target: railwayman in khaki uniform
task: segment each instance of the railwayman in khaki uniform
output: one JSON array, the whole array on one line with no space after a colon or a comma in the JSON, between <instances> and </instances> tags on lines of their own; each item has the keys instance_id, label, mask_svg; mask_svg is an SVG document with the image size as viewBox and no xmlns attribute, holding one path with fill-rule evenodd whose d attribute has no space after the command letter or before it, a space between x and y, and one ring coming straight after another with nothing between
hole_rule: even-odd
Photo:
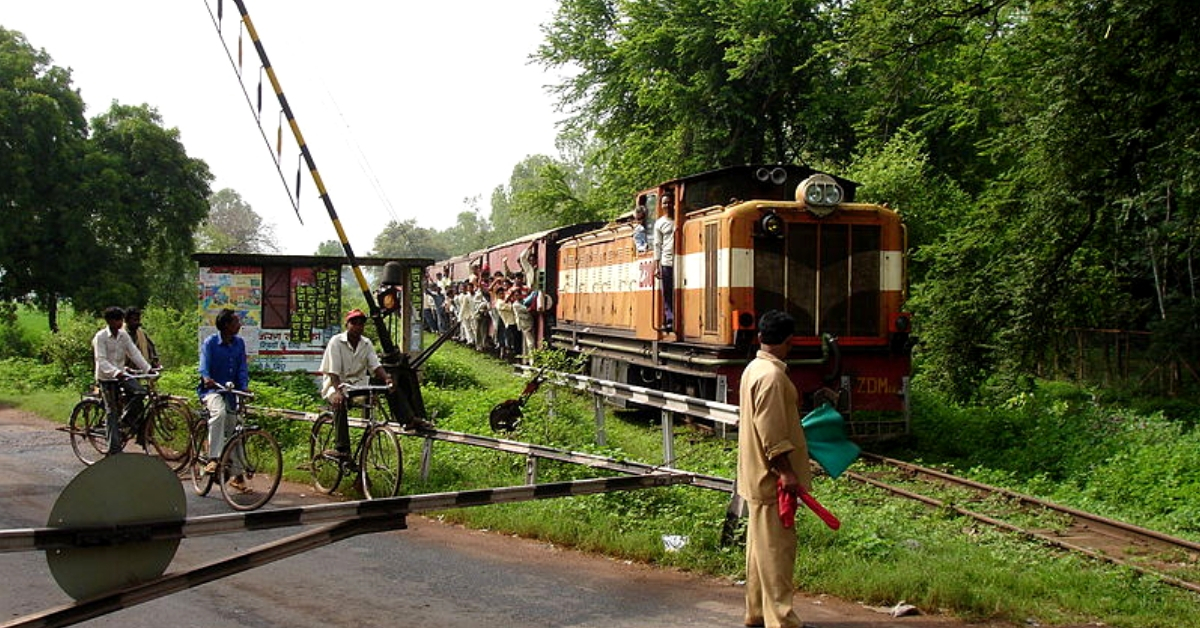
<instances>
[{"instance_id":1,"label":"railwayman in khaki uniform","mask_svg":"<svg viewBox=\"0 0 1200 628\"><path fill-rule=\"evenodd\" d=\"M795 320L788 313L772 310L764 314L759 323L760 350L743 373L740 386L737 491L749 506L746 553L745 625L773 628L798 628L803 625L793 609L793 577L797 545L795 527L785 527L778 508L779 492L796 494L800 488L811 490L811 477L806 440L800 421L797 390L788 376L785 362L795 328Z\"/></svg>"}]
</instances>

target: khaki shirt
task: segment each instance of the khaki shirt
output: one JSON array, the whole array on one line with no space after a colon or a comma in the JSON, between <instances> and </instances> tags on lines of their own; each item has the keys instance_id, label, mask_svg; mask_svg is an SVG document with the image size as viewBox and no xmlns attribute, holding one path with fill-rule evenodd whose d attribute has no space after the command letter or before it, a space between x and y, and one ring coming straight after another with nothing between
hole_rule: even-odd
<instances>
[{"instance_id":1,"label":"khaki shirt","mask_svg":"<svg viewBox=\"0 0 1200 628\"><path fill-rule=\"evenodd\" d=\"M345 332L333 336L326 348L319 370L325 375L322 384L322 398L328 398L337 390L328 374L338 375L340 382L358 386L368 384L371 376L381 364L371 340L364 335L360 339L356 348L351 346Z\"/></svg>"},{"instance_id":2,"label":"khaki shirt","mask_svg":"<svg viewBox=\"0 0 1200 628\"><path fill-rule=\"evenodd\" d=\"M136 334L130 334L143 357L152 364L158 362L158 356L155 345L148 335L143 327L139 327L136 331ZM123 328L128 334L128 326ZM128 366L133 365L131 360Z\"/></svg>"},{"instance_id":3,"label":"khaki shirt","mask_svg":"<svg viewBox=\"0 0 1200 628\"><path fill-rule=\"evenodd\" d=\"M800 420L797 390L787 374L786 364L768 352L760 350L742 374L739 393L739 448L737 478L737 492L745 499L758 502L775 501L778 475L770 467L770 460L778 455L787 454L802 487L811 489L811 470L809 466L807 446Z\"/></svg>"}]
</instances>

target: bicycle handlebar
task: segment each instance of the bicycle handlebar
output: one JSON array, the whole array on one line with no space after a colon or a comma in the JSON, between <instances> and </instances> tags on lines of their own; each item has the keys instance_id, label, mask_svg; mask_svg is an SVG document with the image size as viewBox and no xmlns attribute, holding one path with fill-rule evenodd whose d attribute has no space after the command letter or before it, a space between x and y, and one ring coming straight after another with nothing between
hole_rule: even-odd
<instances>
[{"instance_id":1,"label":"bicycle handlebar","mask_svg":"<svg viewBox=\"0 0 1200 628\"><path fill-rule=\"evenodd\" d=\"M387 385L374 385L370 384L366 385L355 385L347 383L343 383L339 385L339 389L346 393L355 392L386 392L391 388Z\"/></svg>"},{"instance_id":2,"label":"bicycle handlebar","mask_svg":"<svg viewBox=\"0 0 1200 628\"><path fill-rule=\"evenodd\" d=\"M217 392L224 393L229 393L250 399L255 398L255 393L248 391L244 391L236 389L232 381L225 384L216 383L215 387L211 389Z\"/></svg>"},{"instance_id":3,"label":"bicycle handlebar","mask_svg":"<svg viewBox=\"0 0 1200 628\"><path fill-rule=\"evenodd\" d=\"M161 370L155 370L153 369L144 373L137 373L126 371L122 371L125 376L130 379L155 379L161 376Z\"/></svg>"}]
</instances>

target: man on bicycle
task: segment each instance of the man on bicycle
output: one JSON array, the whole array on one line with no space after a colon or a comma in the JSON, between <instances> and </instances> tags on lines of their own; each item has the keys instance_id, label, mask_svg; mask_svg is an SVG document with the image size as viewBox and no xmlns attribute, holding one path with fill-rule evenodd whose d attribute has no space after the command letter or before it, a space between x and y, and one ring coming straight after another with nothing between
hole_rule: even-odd
<instances>
[{"instance_id":1,"label":"man on bicycle","mask_svg":"<svg viewBox=\"0 0 1200 628\"><path fill-rule=\"evenodd\" d=\"M197 391L201 401L207 409L209 432L209 461L204 469L205 473L214 474L218 471L218 463L227 439L231 436L235 426L234 414L237 408L238 399L234 394L215 390L231 382L235 390L248 390L249 378L245 342L238 334L241 327L241 320L234 310L226 308L217 315L215 322L217 333L210 335L201 345L199 370L200 381ZM236 488L240 488L241 479L236 477L229 483Z\"/></svg>"},{"instance_id":2,"label":"man on bicycle","mask_svg":"<svg viewBox=\"0 0 1200 628\"><path fill-rule=\"evenodd\" d=\"M151 371L151 365L142 355L127 332L122 327L125 314L121 308L113 306L104 311L106 326L95 334L92 341L95 366L95 377L100 385L108 414L107 421L108 453L113 455L122 451L124 443L120 428L122 423L136 428L138 445L145 445L141 427L143 420L146 390L136 379L131 378L126 366L128 360L142 371ZM125 410L118 419L116 411L123 396Z\"/></svg>"},{"instance_id":3,"label":"man on bicycle","mask_svg":"<svg viewBox=\"0 0 1200 628\"><path fill-rule=\"evenodd\" d=\"M333 337L326 347L320 368L323 375L322 395L329 403L333 410L336 435L336 450L326 451L325 455L350 462L351 452L346 395L340 388L341 384L360 385L369 384L372 373L390 387L394 383L381 363L371 340L363 335L367 318L360 309L352 309L345 315L346 331Z\"/></svg>"}]
</instances>

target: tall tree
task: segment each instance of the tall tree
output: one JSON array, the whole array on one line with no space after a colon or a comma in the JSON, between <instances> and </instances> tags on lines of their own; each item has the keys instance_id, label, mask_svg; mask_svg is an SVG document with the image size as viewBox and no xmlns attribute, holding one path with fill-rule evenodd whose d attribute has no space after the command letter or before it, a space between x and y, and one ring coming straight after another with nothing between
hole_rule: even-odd
<instances>
[{"instance_id":1,"label":"tall tree","mask_svg":"<svg viewBox=\"0 0 1200 628\"><path fill-rule=\"evenodd\" d=\"M434 244L451 256L461 255L484 248L489 245L495 243L492 233L491 223L481 210L479 196L464 198L463 203L466 208L458 213L456 224L435 235Z\"/></svg>"},{"instance_id":2,"label":"tall tree","mask_svg":"<svg viewBox=\"0 0 1200 628\"><path fill-rule=\"evenodd\" d=\"M417 226L415 218L404 221L390 221L376 238L374 245L374 255L383 257L404 258L427 258L437 260L445 259L448 255L447 251L435 242L433 232L429 229Z\"/></svg>"},{"instance_id":3,"label":"tall tree","mask_svg":"<svg viewBox=\"0 0 1200 628\"><path fill-rule=\"evenodd\" d=\"M1192 78L1200 71L1196 15L1187 1L1051 0L972 2L965 0L857 0L845 39L849 70L861 79L862 128L877 138L904 128L923 135L935 169L974 197L957 212L943 212L945 227L920 255L931 271L914 291L926 352L925 372L960 397L972 396L983 379L1031 377L1059 331L1070 327L1143 328L1177 319L1170 338L1200 346L1198 284L1195 267L1200 218L1196 205L1200 88Z\"/></svg>"},{"instance_id":4,"label":"tall tree","mask_svg":"<svg viewBox=\"0 0 1200 628\"><path fill-rule=\"evenodd\" d=\"M341 243L336 240L327 240L320 243L315 251L314 255L319 256L345 257L345 253Z\"/></svg>"},{"instance_id":5,"label":"tall tree","mask_svg":"<svg viewBox=\"0 0 1200 628\"><path fill-rule=\"evenodd\" d=\"M507 241L524 235L558 226L608 218L616 214L615 208L605 204L597 190L597 182L593 177L593 172L585 163L560 160L541 155L528 156L514 167L507 186L499 186L494 190L491 201L492 239L496 242Z\"/></svg>"},{"instance_id":6,"label":"tall tree","mask_svg":"<svg viewBox=\"0 0 1200 628\"><path fill-rule=\"evenodd\" d=\"M30 299L46 310L50 329L57 331L58 299L72 291L75 286L90 280L86 271L97 254L89 229L91 221L86 204L79 199L76 188L87 132L83 100L71 84L71 71L55 66L46 51L34 49L21 33L0 28L0 164L0 220L5 225L0 230L0 299Z\"/></svg>"},{"instance_id":7,"label":"tall tree","mask_svg":"<svg viewBox=\"0 0 1200 628\"><path fill-rule=\"evenodd\" d=\"M96 312L110 304L144 304L151 298L182 308L194 301L190 278L194 231L208 213L209 180L213 179L205 162L188 156L176 128L164 128L158 111L149 105L129 106L114 102L108 111L92 119L93 135L89 142L82 180L82 199L96 216L93 221L94 237L104 253L90 280L69 294L77 308Z\"/></svg>"},{"instance_id":8,"label":"tall tree","mask_svg":"<svg viewBox=\"0 0 1200 628\"><path fill-rule=\"evenodd\" d=\"M555 88L563 108L572 113L568 128L596 136L603 146L604 177L627 191L679 175L727 165L768 161L848 161L853 147L851 129L841 98L846 89L830 58L820 46L832 36L830 4L812 0L670 0L659 2L604 0L563 0L552 22L545 27L546 39L535 58L549 68L574 68L567 79Z\"/></svg>"},{"instance_id":9,"label":"tall tree","mask_svg":"<svg viewBox=\"0 0 1200 628\"><path fill-rule=\"evenodd\" d=\"M230 253L256 253L277 252L279 248L274 233L274 225L265 222L233 189L225 188L212 195L209 199L209 213L197 232L197 250L209 252Z\"/></svg>"}]
</instances>

